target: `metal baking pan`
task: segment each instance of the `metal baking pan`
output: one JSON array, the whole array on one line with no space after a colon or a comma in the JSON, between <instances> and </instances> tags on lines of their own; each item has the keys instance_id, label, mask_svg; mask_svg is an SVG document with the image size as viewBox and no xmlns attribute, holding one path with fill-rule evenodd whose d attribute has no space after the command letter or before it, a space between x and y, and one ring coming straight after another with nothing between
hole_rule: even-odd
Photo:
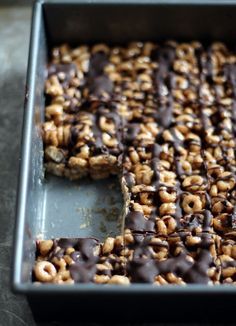
<instances>
[{"instance_id":1,"label":"metal baking pan","mask_svg":"<svg viewBox=\"0 0 236 326\"><path fill-rule=\"evenodd\" d=\"M196 39L206 42L217 40L236 42L236 3L229 1L163 1L141 0L124 2L111 0L104 1L94 0L68 1L36 1L34 6L28 68L24 121L16 219L15 248L13 274L13 291L26 295L36 318L45 319L60 319L91 320L106 319L110 321L121 319L125 320L188 321L233 320L233 313L236 307L236 286L217 286L189 285L184 287L174 286L155 287L151 285L137 284L126 287L89 284L35 286L31 281L32 277L31 273L34 260L36 238L96 236L101 240L106 234L119 232L119 213L122 208L122 197L120 193L118 180L112 178L102 182L87 180L72 182L44 175L43 162L43 147L40 129L44 116L44 87L45 71L49 51L52 46L66 42L74 44L102 41L113 43L122 43L134 40L150 40L157 41L163 39L192 40ZM111 215L113 211L113 218L106 218Z\"/></svg>"}]
</instances>

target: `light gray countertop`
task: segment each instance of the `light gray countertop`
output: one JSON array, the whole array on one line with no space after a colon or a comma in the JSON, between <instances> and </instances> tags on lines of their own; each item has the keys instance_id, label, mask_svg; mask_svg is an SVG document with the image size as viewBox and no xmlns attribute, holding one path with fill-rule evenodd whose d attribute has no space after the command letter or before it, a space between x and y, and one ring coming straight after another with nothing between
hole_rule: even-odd
<instances>
[{"instance_id":1,"label":"light gray countertop","mask_svg":"<svg viewBox=\"0 0 236 326\"><path fill-rule=\"evenodd\" d=\"M23 112L24 90L26 71L28 52L28 46L30 27L31 10L27 7L0 7L0 111L0 214L0 317L0 326L6 326L11 325L16 326L27 325L36 326L25 298L12 294L10 290L10 280L12 253L12 245L15 216L14 212L15 208L15 204L17 181L22 120ZM61 325L58 323L50 323L50 325ZM94 323L89 325L99 325Z\"/></svg>"}]
</instances>

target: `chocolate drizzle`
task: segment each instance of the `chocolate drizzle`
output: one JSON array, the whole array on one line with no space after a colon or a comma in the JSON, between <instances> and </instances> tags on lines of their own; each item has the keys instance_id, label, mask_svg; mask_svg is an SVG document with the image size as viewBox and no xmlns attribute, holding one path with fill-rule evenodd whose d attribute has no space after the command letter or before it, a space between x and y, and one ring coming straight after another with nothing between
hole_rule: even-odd
<instances>
[{"instance_id":1,"label":"chocolate drizzle","mask_svg":"<svg viewBox=\"0 0 236 326\"><path fill-rule=\"evenodd\" d=\"M144 234L133 234L134 240L133 244L129 245L129 249L133 251L133 257L132 261L128 262L127 270L131 277L132 282L153 283L158 275L165 276L170 273L172 273L179 277L184 281L188 283L197 283L208 284L210 280L206 272L211 267L215 267L214 260L210 252L210 247L214 242L212 235L208 233L202 233L201 238L201 242L196 246L195 250L197 254L194 260L190 260L188 256L188 245L178 242L168 241L172 238L166 240L153 241L153 235L146 233ZM164 249L168 249L168 257L164 260L158 261L160 260L155 259L155 254ZM179 233L180 238L182 238L185 243L187 234L183 233L184 234ZM177 248L182 248L181 253L176 256L175 252Z\"/></svg>"},{"instance_id":2,"label":"chocolate drizzle","mask_svg":"<svg viewBox=\"0 0 236 326\"><path fill-rule=\"evenodd\" d=\"M138 123L129 123L131 124L127 124L126 130L124 138L125 140L126 146L130 145L134 143L137 136L140 130L140 124Z\"/></svg>"},{"instance_id":3,"label":"chocolate drizzle","mask_svg":"<svg viewBox=\"0 0 236 326\"><path fill-rule=\"evenodd\" d=\"M151 218L146 218L143 214L142 212L136 211L130 211L127 215L125 219L125 227L136 232L155 232L155 221L150 217Z\"/></svg>"},{"instance_id":4,"label":"chocolate drizzle","mask_svg":"<svg viewBox=\"0 0 236 326\"><path fill-rule=\"evenodd\" d=\"M126 184L129 189L131 190L131 189L135 184L135 182L134 175L133 175L129 172L124 172L123 174L125 181Z\"/></svg>"},{"instance_id":5,"label":"chocolate drizzle","mask_svg":"<svg viewBox=\"0 0 236 326\"><path fill-rule=\"evenodd\" d=\"M235 144L236 142L236 66L232 64L229 64L225 66L225 74L231 85L232 89L233 99L231 115L232 125L234 138Z\"/></svg>"},{"instance_id":6,"label":"chocolate drizzle","mask_svg":"<svg viewBox=\"0 0 236 326\"><path fill-rule=\"evenodd\" d=\"M159 166L160 156L162 149L161 144L160 146L161 135L164 130L170 127L173 119L173 100L171 91L173 86L173 74L174 73L170 72L173 62L175 58L175 50L171 45L167 44L160 49L156 49L152 54L152 58L157 61L158 67L154 74L153 80L154 80L155 97L157 106L157 111L155 117L157 122L160 129L159 133L157 137L156 142L153 146L151 166L153 171L153 178L152 185L155 186L156 192L156 198L155 202L156 206L156 212L153 213L159 216L159 208L160 204L159 193L161 184L160 181L160 168Z\"/></svg>"},{"instance_id":7,"label":"chocolate drizzle","mask_svg":"<svg viewBox=\"0 0 236 326\"><path fill-rule=\"evenodd\" d=\"M156 92L157 112L156 116L157 122L162 130L170 127L173 117L173 101L171 93L171 90L173 86L173 73L170 72L171 67L175 57L175 49L171 46L167 44L163 48L157 49L155 53L153 53L153 58L155 58L158 63L158 67L155 73L154 78L154 83Z\"/></svg>"},{"instance_id":8,"label":"chocolate drizzle","mask_svg":"<svg viewBox=\"0 0 236 326\"><path fill-rule=\"evenodd\" d=\"M126 57L126 49L113 48L111 54L114 58L110 58L105 49L91 54L87 73L86 68L79 72L77 63L61 64L53 64L48 67L49 86L54 80L58 87L55 94L65 94L53 96L54 88L48 93L56 103L62 101L63 121L56 120L55 138L60 138L60 150L67 153L60 163L65 166L64 175L70 175L70 164L69 159L73 156L71 172L76 174L76 160L82 152L82 146L87 145L89 154L83 172L92 174L93 167L103 175L107 161L112 160L110 174L120 171L127 198L128 212L125 217L124 244L118 241L120 248L104 254L103 245L96 239L56 239L45 259L52 263L59 270L57 262L68 258L67 269L75 282L94 282L97 276L127 275L131 281L145 283L162 282L172 283L174 277L176 282L197 283L221 282L224 276L221 270L229 267L235 268L236 264L232 253L229 261L223 261L225 254L235 249L222 248L222 241L229 242L223 245L234 246L236 223L236 188L224 191L219 189L218 183L236 181L236 66L230 58L224 63L219 76L216 67L217 59L212 48L204 49L201 45L183 44L176 48L174 43L169 42L160 47L156 46L150 57L143 54L143 45L139 44L134 55L131 46ZM200 198L202 210L188 210L195 213L186 214L187 209L182 205L186 195L196 195ZM184 181L187 176L201 176L202 184L185 185ZM166 177L164 172L175 172L171 185L161 179ZM92 158L102 155L105 163L91 165ZM164 201L163 190L167 193L176 195L176 200ZM221 169L217 172L209 159L210 155L216 156L216 163ZM230 159L228 151L233 148L234 152L233 165ZM228 95L232 104L223 101L223 95ZM216 195L212 195L213 185L218 187ZM232 125L225 123L225 119L231 119ZM105 128L101 127L101 121L107 122ZM115 145L109 145L109 139L113 139ZM111 76L107 68L111 63ZM81 136L86 128L85 137ZM233 282L236 276L230 276ZM169 205L171 209L162 208ZM225 171L230 173L222 176ZM214 154L218 149L220 154ZM193 56L190 61L188 55ZM136 173L140 167L140 174Z\"/></svg>"},{"instance_id":9,"label":"chocolate drizzle","mask_svg":"<svg viewBox=\"0 0 236 326\"><path fill-rule=\"evenodd\" d=\"M231 119L232 125L233 137L235 145L235 151L234 149L235 158L236 160L236 65L231 64L227 64L225 67L224 72L229 83L232 89L233 99L232 98L233 101L231 107ZM231 170L234 174L235 177L235 169L232 169L232 165L231 167Z\"/></svg>"},{"instance_id":10,"label":"chocolate drizzle","mask_svg":"<svg viewBox=\"0 0 236 326\"><path fill-rule=\"evenodd\" d=\"M59 251L55 252L55 251L51 253L51 258L55 256L55 257L60 258L65 254L66 250L66 249L71 247L75 249L77 251L76 252L72 254L72 259L77 260L79 258L85 261L92 260L94 260L95 256L94 255L94 251L95 247L99 245L99 241L97 239L93 238L62 238L58 240L54 240L54 248L61 248Z\"/></svg>"},{"instance_id":11,"label":"chocolate drizzle","mask_svg":"<svg viewBox=\"0 0 236 326\"><path fill-rule=\"evenodd\" d=\"M176 207L174 216L176 220L177 224L177 229L181 229L180 219L181 219L183 215L182 204L182 196L183 192L182 190L181 183L182 175L185 174L185 173L180 163L180 153L179 148L182 144L183 147L183 144L179 139L177 136L174 128L173 127L170 131L173 138L173 140L171 143L173 147L174 151L174 162L176 173L177 178L175 188L177 197L176 204L175 202Z\"/></svg>"},{"instance_id":12,"label":"chocolate drizzle","mask_svg":"<svg viewBox=\"0 0 236 326\"><path fill-rule=\"evenodd\" d=\"M76 283L87 283L92 282L96 273L96 265L92 262L78 262L69 266L69 270L72 278Z\"/></svg>"},{"instance_id":13,"label":"chocolate drizzle","mask_svg":"<svg viewBox=\"0 0 236 326\"><path fill-rule=\"evenodd\" d=\"M200 152L201 153L202 161L200 171L203 178L207 184L205 194L205 208L203 212L204 218L203 227L203 231L209 232L211 229L213 216L211 212L212 207L211 202L211 198L209 194L210 186L210 182L208 174L208 170L206 164L205 149L208 144L206 140L207 132L209 126L208 119L204 111L205 104L202 95L201 85L206 81L213 82L212 73L213 67L212 69L212 64L210 60L206 60L205 65L202 57L202 53L203 49L201 48L196 51L199 73L198 99L200 105L198 109L202 128L201 128L200 132L201 140L201 146L202 148Z\"/></svg>"},{"instance_id":14,"label":"chocolate drizzle","mask_svg":"<svg viewBox=\"0 0 236 326\"><path fill-rule=\"evenodd\" d=\"M156 190L156 192L158 192L160 187L160 175L159 166L160 156L162 149L160 145L156 143L157 144L153 144L152 149L152 154L151 167L153 171L152 186L154 186Z\"/></svg>"},{"instance_id":15,"label":"chocolate drizzle","mask_svg":"<svg viewBox=\"0 0 236 326\"><path fill-rule=\"evenodd\" d=\"M68 86L68 85L72 78L76 76L77 70L77 68L75 64L74 63L71 63L67 64L50 64L49 68L48 69L48 76L57 75L57 76L62 84L64 88L65 87Z\"/></svg>"},{"instance_id":16,"label":"chocolate drizzle","mask_svg":"<svg viewBox=\"0 0 236 326\"><path fill-rule=\"evenodd\" d=\"M213 259L209 251L210 250L204 249L203 251L202 249L198 257L195 261L192 267L186 272L184 276L184 280L188 283L207 284L209 283L209 276L207 275L207 271L212 264Z\"/></svg>"},{"instance_id":17,"label":"chocolate drizzle","mask_svg":"<svg viewBox=\"0 0 236 326\"><path fill-rule=\"evenodd\" d=\"M111 95L113 90L113 84L112 82L104 72L104 69L109 62L108 59L107 55L103 52L99 52L92 54L92 55L90 59L89 70L87 76L87 82L86 84L88 88L91 95L97 97L101 97L105 94Z\"/></svg>"},{"instance_id":18,"label":"chocolate drizzle","mask_svg":"<svg viewBox=\"0 0 236 326\"><path fill-rule=\"evenodd\" d=\"M228 217L229 227L233 229L231 230L236 230L236 206L234 206L233 211L233 212L228 215Z\"/></svg>"}]
</instances>

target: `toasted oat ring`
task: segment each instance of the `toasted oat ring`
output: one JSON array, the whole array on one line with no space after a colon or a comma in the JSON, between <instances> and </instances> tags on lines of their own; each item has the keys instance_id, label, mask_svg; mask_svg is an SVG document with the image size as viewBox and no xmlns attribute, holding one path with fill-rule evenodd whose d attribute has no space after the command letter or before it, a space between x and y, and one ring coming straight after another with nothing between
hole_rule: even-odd
<instances>
[{"instance_id":1,"label":"toasted oat ring","mask_svg":"<svg viewBox=\"0 0 236 326\"><path fill-rule=\"evenodd\" d=\"M37 262L34 268L34 271L36 279L41 282L50 282L53 280L57 273L57 271L53 264L47 261L39 261L41 262Z\"/></svg>"},{"instance_id":2,"label":"toasted oat ring","mask_svg":"<svg viewBox=\"0 0 236 326\"><path fill-rule=\"evenodd\" d=\"M175 202L177 196L176 195L176 191L172 190L169 191L167 188L161 188L161 190L159 192L159 196L162 202L167 203L171 203Z\"/></svg>"},{"instance_id":3,"label":"toasted oat ring","mask_svg":"<svg viewBox=\"0 0 236 326\"><path fill-rule=\"evenodd\" d=\"M186 43L181 43L183 44L178 45L176 49L176 53L178 57L178 58L187 60L191 60L193 58L194 54L194 49L191 45Z\"/></svg>"},{"instance_id":4,"label":"toasted oat ring","mask_svg":"<svg viewBox=\"0 0 236 326\"><path fill-rule=\"evenodd\" d=\"M208 174L213 178L216 179L221 176L224 171L223 167L219 165L215 164L210 166L209 166L208 170Z\"/></svg>"},{"instance_id":5,"label":"toasted oat ring","mask_svg":"<svg viewBox=\"0 0 236 326\"><path fill-rule=\"evenodd\" d=\"M114 122L113 122L110 120L105 116L101 116L99 120L99 125L102 131L109 132L114 132L115 126Z\"/></svg>"},{"instance_id":6,"label":"toasted oat ring","mask_svg":"<svg viewBox=\"0 0 236 326\"><path fill-rule=\"evenodd\" d=\"M193 176L189 176L184 179L183 184L182 182L183 187L196 186L201 186L203 182L203 178L201 176L197 175L191 175Z\"/></svg>"},{"instance_id":7,"label":"toasted oat ring","mask_svg":"<svg viewBox=\"0 0 236 326\"><path fill-rule=\"evenodd\" d=\"M160 174L160 178L161 182L167 185L168 186L174 186L176 182L175 179L175 173L171 171L162 171Z\"/></svg>"},{"instance_id":8,"label":"toasted oat ring","mask_svg":"<svg viewBox=\"0 0 236 326\"><path fill-rule=\"evenodd\" d=\"M202 209L202 204L201 199L197 196L191 194L187 194L189 195L184 196L182 204L182 206L184 210L187 214L189 214L203 210Z\"/></svg>"},{"instance_id":9,"label":"toasted oat ring","mask_svg":"<svg viewBox=\"0 0 236 326\"><path fill-rule=\"evenodd\" d=\"M161 216L167 215L171 215L175 213L176 207L174 203L164 203L160 205L159 211Z\"/></svg>"},{"instance_id":10,"label":"toasted oat ring","mask_svg":"<svg viewBox=\"0 0 236 326\"><path fill-rule=\"evenodd\" d=\"M54 277L53 282L53 283L64 284L73 284L74 282L74 281L71 277L70 272L67 270L63 270L65 271L59 271L57 275Z\"/></svg>"},{"instance_id":11,"label":"toasted oat ring","mask_svg":"<svg viewBox=\"0 0 236 326\"><path fill-rule=\"evenodd\" d=\"M140 200L141 204L146 205L151 205L153 204L153 200L151 194L146 192L142 192L144 193L140 193Z\"/></svg>"}]
</instances>

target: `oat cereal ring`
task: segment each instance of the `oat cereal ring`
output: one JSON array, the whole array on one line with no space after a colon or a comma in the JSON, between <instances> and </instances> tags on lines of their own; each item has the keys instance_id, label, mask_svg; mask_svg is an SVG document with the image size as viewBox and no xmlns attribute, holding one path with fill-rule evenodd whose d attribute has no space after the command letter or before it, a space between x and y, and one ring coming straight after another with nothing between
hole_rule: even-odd
<instances>
[{"instance_id":1,"label":"oat cereal ring","mask_svg":"<svg viewBox=\"0 0 236 326\"><path fill-rule=\"evenodd\" d=\"M104 43L101 43L94 45L91 50L91 51L93 54L98 52L102 52L108 54L110 52L110 48L105 44Z\"/></svg>"},{"instance_id":2,"label":"oat cereal ring","mask_svg":"<svg viewBox=\"0 0 236 326\"><path fill-rule=\"evenodd\" d=\"M160 173L160 179L163 184L167 186L175 186L176 182L175 178L176 176L174 172L168 171L163 171L161 172Z\"/></svg>"},{"instance_id":3,"label":"oat cereal ring","mask_svg":"<svg viewBox=\"0 0 236 326\"><path fill-rule=\"evenodd\" d=\"M54 104L47 106L45 110L46 110L45 113L46 118L49 120L53 119L56 125L59 125L63 120L63 109L62 105L57 104Z\"/></svg>"},{"instance_id":4,"label":"oat cereal ring","mask_svg":"<svg viewBox=\"0 0 236 326\"><path fill-rule=\"evenodd\" d=\"M63 95L63 90L62 86L61 86L57 76L53 75L46 81L45 86L45 93L53 97L55 96L59 96Z\"/></svg>"},{"instance_id":5,"label":"oat cereal ring","mask_svg":"<svg viewBox=\"0 0 236 326\"><path fill-rule=\"evenodd\" d=\"M167 228L164 221L162 220L157 220L156 225L157 229L157 233L160 235L165 236L167 236L168 232L167 233Z\"/></svg>"},{"instance_id":6,"label":"oat cereal ring","mask_svg":"<svg viewBox=\"0 0 236 326\"><path fill-rule=\"evenodd\" d=\"M174 232L176 230L177 224L176 219L171 216L167 216L169 215L165 216L162 218L167 228L167 233L170 234Z\"/></svg>"},{"instance_id":7,"label":"oat cereal ring","mask_svg":"<svg viewBox=\"0 0 236 326\"><path fill-rule=\"evenodd\" d=\"M234 240L226 240L222 242L220 247L220 251L219 251L220 253L228 256L234 258L232 259L236 259L236 245Z\"/></svg>"},{"instance_id":8,"label":"oat cereal ring","mask_svg":"<svg viewBox=\"0 0 236 326\"><path fill-rule=\"evenodd\" d=\"M142 205L136 202L131 202L132 206L133 206L133 210L136 211L142 212L143 214L149 216L151 213L154 207L147 205Z\"/></svg>"},{"instance_id":9,"label":"oat cereal ring","mask_svg":"<svg viewBox=\"0 0 236 326\"><path fill-rule=\"evenodd\" d=\"M216 201L213 203L212 208L212 212L216 215L223 213L231 213L233 209L233 205L227 200L224 198L217 198L216 196Z\"/></svg>"},{"instance_id":10,"label":"oat cereal ring","mask_svg":"<svg viewBox=\"0 0 236 326\"><path fill-rule=\"evenodd\" d=\"M160 205L159 211L161 216L167 215L171 215L174 214L176 209L176 205L173 203L164 203Z\"/></svg>"},{"instance_id":11,"label":"oat cereal ring","mask_svg":"<svg viewBox=\"0 0 236 326\"><path fill-rule=\"evenodd\" d=\"M53 241L51 240L41 240L43 241L39 241L38 246L40 253L42 256L46 256L52 248L53 246Z\"/></svg>"},{"instance_id":12,"label":"oat cereal ring","mask_svg":"<svg viewBox=\"0 0 236 326\"><path fill-rule=\"evenodd\" d=\"M145 192L143 192L139 194L140 199L140 203L143 205L152 205L153 203L153 195L149 193Z\"/></svg>"},{"instance_id":13,"label":"oat cereal ring","mask_svg":"<svg viewBox=\"0 0 236 326\"><path fill-rule=\"evenodd\" d=\"M139 164L135 167L135 169L134 174L135 172L136 180L137 184L141 184L150 185L152 180L153 172L149 166L144 164L143 165Z\"/></svg>"},{"instance_id":14,"label":"oat cereal ring","mask_svg":"<svg viewBox=\"0 0 236 326\"><path fill-rule=\"evenodd\" d=\"M108 282L110 279L111 278L107 275L97 275L97 273L94 277L94 282L98 284L104 284L108 283Z\"/></svg>"},{"instance_id":15,"label":"oat cereal ring","mask_svg":"<svg viewBox=\"0 0 236 326\"><path fill-rule=\"evenodd\" d=\"M115 130L115 126L114 122L104 116L101 116L99 121L99 125L102 131L109 132L114 132Z\"/></svg>"},{"instance_id":16,"label":"oat cereal ring","mask_svg":"<svg viewBox=\"0 0 236 326\"><path fill-rule=\"evenodd\" d=\"M165 188L161 188L159 192L159 196L162 202L165 203L172 203L176 201L177 196L176 191L171 189Z\"/></svg>"},{"instance_id":17,"label":"oat cereal ring","mask_svg":"<svg viewBox=\"0 0 236 326\"><path fill-rule=\"evenodd\" d=\"M187 177L183 180L182 185L184 188L188 188L189 191L189 188L193 191L199 190L203 184L204 180L201 176L197 175L192 175Z\"/></svg>"},{"instance_id":18,"label":"oat cereal ring","mask_svg":"<svg viewBox=\"0 0 236 326\"><path fill-rule=\"evenodd\" d=\"M182 165L183 171L184 169L185 174L191 174L192 172L192 164L191 166L190 162L186 161L180 161Z\"/></svg>"},{"instance_id":19,"label":"oat cereal ring","mask_svg":"<svg viewBox=\"0 0 236 326\"><path fill-rule=\"evenodd\" d=\"M227 191L232 190L235 184L235 179L231 174L230 172L225 172L221 174L219 178L222 178L222 180L218 180L216 184L220 192L223 191L223 192Z\"/></svg>"},{"instance_id":20,"label":"oat cereal ring","mask_svg":"<svg viewBox=\"0 0 236 326\"><path fill-rule=\"evenodd\" d=\"M129 151L130 158L133 163L138 163L140 160L139 156L137 152L134 148L130 148Z\"/></svg>"},{"instance_id":21,"label":"oat cereal ring","mask_svg":"<svg viewBox=\"0 0 236 326\"><path fill-rule=\"evenodd\" d=\"M202 204L201 200L198 196L190 194L183 196L182 207L185 212L185 213L190 214L201 211L202 209Z\"/></svg>"},{"instance_id":22,"label":"oat cereal ring","mask_svg":"<svg viewBox=\"0 0 236 326\"><path fill-rule=\"evenodd\" d=\"M64 271L59 271L55 277L54 276L53 283L62 284L74 284L74 280L72 279L69 271L67 270L62 270Z\"/></svg>"},{"instance_id":23,"label":"oat cereal ring","mask_svg":"<svg viewBox=\"0 0 236 326\"><path fill-rule=\"evenodd\" d=\"M192 61L194 57L194 49L191 45L191 44L186 43L182 43L178 45L176 49L176 53L177 57L184 60L188 60Z\"/></svg>"},{"instance_id":24,"label":"oat cereal ring","mask_svg":"<svg viewBox=\"0 0 236 326\"><path fill-rule=\"evenodd\" d=\"M114 147L118 145L118 142L116 138L112 137L107 133L104 132L102 135L102 139L104 144L109 147Z\"/></svg>"},{"instance_id":25,"label":"oat cereal ring","mask_svg":"<svg viewBox=\"0 0 236 326\"><path fill-rule=\"evenodd\" d=\"M34 267L34 271L36 279L37 280L41 282L51 282L57 274L57 270L56 269L52 263L47 261L41 261L36 263Z\"/></svg>"},{"instance_id":26,"label":"oat cereal ring","mask_svg":"<svg viewBox=\"0 0 236 326\"><path fill-rule=\"evenodd\" d=\"M67 263L66 262L64 258L60 258L54 257L53 256L52 263L58 267L59 271L63 271L66 270Z\"/></svg>"},{"instance_id":27,"label":"oat cereal ring","mask_svg":"<svg viewBox=\"0 0 236 326\"><path fill-rule=\"evenodd\" d=\"M114 248L115 243L115 239L111 237L107 237L102 247L102 250L103 254L109 254Z\"/></svg>"},{"instance_id":28,"label":"oat cereal ring","mask_svg":"<svg viewBox=\"0 0 236 326\"><path fill-rule=\"evenodd\" d=\"M129 285L130 283L129 279L128 278L128 277L120 275L116 275L112 276L110 280L109 279L108 284L123 285Z\"/></svg>"}]
</instances>

